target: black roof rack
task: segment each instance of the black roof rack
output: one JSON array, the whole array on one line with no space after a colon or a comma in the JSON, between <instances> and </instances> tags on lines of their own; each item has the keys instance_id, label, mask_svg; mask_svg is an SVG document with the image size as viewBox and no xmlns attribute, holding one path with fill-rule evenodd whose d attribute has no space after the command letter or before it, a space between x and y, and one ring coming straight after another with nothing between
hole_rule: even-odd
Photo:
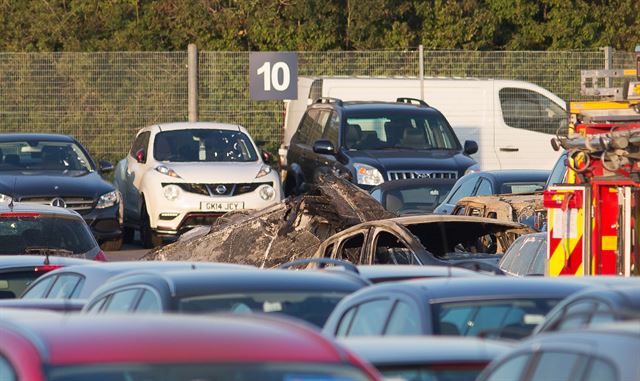
<instances>
[{"instance_id":1,"label":"black roof rack","mask_svg":"<svg viewBox=\"0 0 640 381\"><path fill-rule=\"evenodd\" d=\"M399 97L401 98L397 98L396 102L400 103L413 104L417 104L424 107L430 107L427 103L422 100L416 98L404 97Z\"/></svg>"},{"instance_id":2,"label":"black roof rack","mask_svg":"<svg viewBox=\"0 0 640 381\"><path fill-rule=\"evenodd\" d=\"M313 103L323 104L327 104L334 103L338 105L338 106L342 106L343 102L341 99L329 97L319 97L321 98L317 98Z\"/></svg>"}]
</instances>

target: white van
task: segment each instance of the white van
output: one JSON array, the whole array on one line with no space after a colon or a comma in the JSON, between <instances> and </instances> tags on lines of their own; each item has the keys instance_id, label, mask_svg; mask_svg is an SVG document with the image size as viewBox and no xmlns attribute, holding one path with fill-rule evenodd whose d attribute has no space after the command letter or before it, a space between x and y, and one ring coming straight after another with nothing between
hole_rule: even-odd
<instances>
[{"instance_id":1,"label":"white van","mask_svg":"<svg viewBox=\"0 0 640 381\"><path fill-rule=\"evenodd\" d=\"M506 169L551 169L560 154L551 148L550 140L558 129L566 129L567 118L565 101L542 87L523 81L488 79L424 78L424 101L444 114L456 133L460 141L473 140L478 143L479 151L472 157L479 163L481 170ZM332 97L347 101L362 100L394 101L400 97L420 98L420 79L414 78L333 77L298 77L298 99L285 101L286 110L283 143L279 152L281 158L285 158L289 143L308 105L319 97Z\"/></svg>"}]
</instances>

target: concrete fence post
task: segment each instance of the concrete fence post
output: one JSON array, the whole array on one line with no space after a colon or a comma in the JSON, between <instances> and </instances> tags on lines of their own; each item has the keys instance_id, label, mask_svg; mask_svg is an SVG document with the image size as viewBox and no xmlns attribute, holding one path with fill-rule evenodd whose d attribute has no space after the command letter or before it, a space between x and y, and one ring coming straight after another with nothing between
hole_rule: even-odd
<instances>
[{"instance_id":1,"label":"concrete fence post","mask_svg":"<svg viewBox=\"0 0 640 381\"><path fill-rule=\"evenodd\" d=\"M196 44L189 44L188 47L188 118L189 122L198 122L198 52Z\"/></svg>"},{"instance_id":2,"label":"concrete fence post","mask_svg":"<svg viewBox=\"0 0 640 381\"><path fill-rule=\"evenodd\" d=\"M605 61L604 64L605 70L609 70L613 69L613 54L614 50L611 46L607 46L603 48ZM606 88L610 88L612 86L610 77L606 77L605 80L605 86Z\"/></svg>"}]
</instances>

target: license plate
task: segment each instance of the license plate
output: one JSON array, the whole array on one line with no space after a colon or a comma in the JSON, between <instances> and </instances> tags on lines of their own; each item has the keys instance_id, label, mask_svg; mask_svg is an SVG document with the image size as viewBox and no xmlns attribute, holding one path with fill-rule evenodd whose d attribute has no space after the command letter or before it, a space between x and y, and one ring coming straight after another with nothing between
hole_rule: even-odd
<instances>
[{"instance_id":1,"label":"license plate","mask_svg":"<svg viewBox=\"0 0 640 381\"><path fill-rule=\"evenodd\" d=\"M244 209L244 202L200 202L200 209L204 211L226 212Z\"/></svg>"}]
</instances>

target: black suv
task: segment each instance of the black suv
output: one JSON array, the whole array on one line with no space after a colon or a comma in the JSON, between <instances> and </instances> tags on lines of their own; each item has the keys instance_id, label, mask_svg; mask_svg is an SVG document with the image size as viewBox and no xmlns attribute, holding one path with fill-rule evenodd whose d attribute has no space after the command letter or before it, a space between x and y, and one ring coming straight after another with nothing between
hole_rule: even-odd
<instances>
[{"instance_id":1,"label":"black suv","mask_svg":"<svg viewBox=\"0 0 640 381\"><path fill-rule=\"evenodd\" d=\"M395 102L346 102L331 98L318 98L306 111L296 132L293 136L287 154L288 169L285 184L286 195L298 194L307 190L308 184L316 182L319 174L329 171L345 175L360 187L369 189L383 182L411 178L435 178L456 179L469 171L477 168L477 163L468 156L478 151L478 144L473 141L465 141L463 148L446 119L440 112L420 100L409 98L400 98Z\"/></svg>"}]
</instances>

